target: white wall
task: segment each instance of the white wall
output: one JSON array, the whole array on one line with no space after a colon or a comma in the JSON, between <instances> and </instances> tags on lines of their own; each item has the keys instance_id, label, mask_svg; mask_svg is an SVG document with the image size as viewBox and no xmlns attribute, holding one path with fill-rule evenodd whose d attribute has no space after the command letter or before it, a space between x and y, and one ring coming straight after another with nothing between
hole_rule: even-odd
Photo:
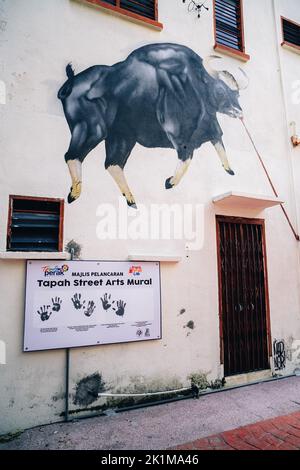
<instances>
[{"instance_id":1,"label":"white wall","mask_svg":"<svg viewBox=\"0 0 300 470\"><path fill-rule=\"evenodd\" d=\"M103 143L88 156L84 164L83 194L74 204L65 207L65 242L74 239L83 246L83 259L126 259L129 253L138 251L182 254L180 264L162 263L163 340L148 343L105 346L71 350L71 393L80 379L99 370L111 390L154 386L158 388L189 384L187 378L191 372L206 371L211 380L222 376L219 355L219 336L215 214L225 213L217 209L211 202L213 196L231 190L272 196L272 192L251 145L239 121L225 116L219 116L230 161L236 173L234 179L224 172L212 146L206 143L196 152L190 168L179 186L169 191L164 190L164 180L173 173L176 163L176 154L173 150L149 149L136 146L126 167L127 176L138 203L182 203L203 204L205 209L203 249L186 253L184 241L159 242L149 241L98 241L96 234L96 208L102 202L118 205L119 191L104 167L105 152ZM0 250L6 250L6 230L9 194L66 198L70 185L69 176L64 157L69 141L69 132L56 92L65 80L65 66L71 60L77 73L94 64L112 64L123 59L133 50L142 45L155 42L175 42L187 45L203 57L214 52L212 8L198 20L180 1L159 0L159 19L164 25L163 31L159 32L71 0L12 0L0 0L1 29L0 34L0 77L7 86L7 105L0 105L1 184L0 203ZM242 66L250 78L250 87L240 94L246 122L291 218L296 225L296 202L299 198L299 149L291 149L283 100L287 103L288 121L297 120L300 129L299 107L289 101L291 83L299 78L299 55L279 49L285 93L283 97L275 25L271 0L244 0L246 52L252 57L246 65L225 55L228 66ZM0 261L0 285L1 293L0 338L7 344L7 365L0 365L0 433L61 419L63 408L65 351L22 354L25 261ZM299 276L298 246L280 209L276 207L259 214L249 211L225 212L229 215L266 218L266 229L272 338L300 339ZM297 0L280 0L277 4L277 35L280 14L300 22ZM188 337L184 325L190 320L195 321L195 328ZM286 372L292 372L295 366L291 364ZM178 315L182 308L187 309L184 315Z\"/></svg>"}]
</instances>

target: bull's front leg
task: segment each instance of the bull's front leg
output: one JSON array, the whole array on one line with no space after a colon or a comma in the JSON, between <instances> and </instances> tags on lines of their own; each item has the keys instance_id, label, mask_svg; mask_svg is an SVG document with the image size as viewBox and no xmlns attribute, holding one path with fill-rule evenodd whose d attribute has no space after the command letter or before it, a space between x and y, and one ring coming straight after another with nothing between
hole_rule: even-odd
<instances>
[{"instance_id":1,"label":"bull's front leg","mask_svg":"<svg viewBox=\"0 0 300 470\"><path fill-rule=\"evenodd\" d=\"M72 184L69 195L68 196L68 202L71 203L77 199L78 199L81 193L82 183L82 164L80 160L76 159L72 160L68 160L67 163L69 170L71 176Z\"/></svg>"},{"instance_id":2,"label":"bull's front leg","mask_svg":"<svg viewBox=\"0 0 300 470\"><path fill-rule=\"evenodd\" d=\"M113 178L116 183L118 186L122 194L126 199L128 206L132 208L137 208L134 197L131 192L126 179L125 176L123 169L118 165L111 165L107 167L107 170Z\"/></svg>"},{"instance_id":3,"label":"bull's front leg","mask_svg":"<svg viewBox=\"0 0 300 470\"><path fill-rule=\"evenodd\" d=\"M223 167L228 174L233 175L235 174L233 170L232 170L228 161L226 151L222 141L223 140L213 143L213 144L216 150L221 161Z\"/></svg>"},{"instance_id":4,"label":"bull's front leg","mask_svg":"<svg viewBox=\"0 0 300 470\"><path fill-rule=\"evenodd\" d=\"M168 178L165 183L165 188L168 189L172 188L177 185L179 183L186 172L190 164L192 159L192 155L187 158L187 159L183 160L179 159L175 172L173 176Z\"/></svg>"}]
</instances>

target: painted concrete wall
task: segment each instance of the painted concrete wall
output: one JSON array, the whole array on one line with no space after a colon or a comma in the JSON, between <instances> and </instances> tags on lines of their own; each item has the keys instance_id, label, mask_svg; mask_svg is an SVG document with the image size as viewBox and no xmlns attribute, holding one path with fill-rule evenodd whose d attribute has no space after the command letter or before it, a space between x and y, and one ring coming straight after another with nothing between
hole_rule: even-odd
<instances>
[{"instance_id":1,"label":"painted concrete wall","mask_svg":"<svg viewBox=\"0 0 300 470\"><path fill-rule=\"evenodd\" d=\"M72 398L78 381L91 374L100 373L110 391L164 389L188 385L190 373L206 372L210 380L224 377L220 359L215 214L265 218L266 228L272 339L284 339L290 349L294 339L300 339L299 272L298 246L278 206L261 213L249 210L223 212L211 203L214 196L232 190L272 196L272 192L251 145L239 120L220 115L219 119L224 133L224 142L236 177L231 177L225 173L211 144L205 144L196 153L190 168L179 186L167 192L164 187L165 179L173 173L177 157L173 150L135 148L126 168L126 174L138 202L148 205L154 203L204 205L203 225L204 241L201 249L196 251L186 250L186 241L98 240L96 231L99 218L95 215L99 204L108 203L118 207L119 190L104 168L105 151L103 143L90 153L84 164L83 192L80 200L65 208L65 243L73 239L82 245L82 259L126 259L130 253L157 253L183 256L181 263L162 263L163 340L158 341L71 350L71 375L70 380L71 410L83 410L86 406L72 404ZM213 53L213 27L212 8L198 20L180 1L159 0L159 19L165 26L161 32L131 22L72 0L53 0L49 2L13 0L0 0L0 75L7 87L7 103L0 106L1 138L0 250L6 251L6 230L9 194L66 198L70 185L69 174L63 158L69 143L69 132L56 92L65 80L65 65L71 61L77 73L94 64L113 64L123 59L137 47L154 42L175 42L189 46L202 57ZM300 129L300 105L291 102L291 84L299 78L299 55L280 49L280 14L300 22L297 0L282 0L276 2L276 28L272 0L244 0L246 52L252 57L246 65L233 58L223 56L229 67L242 66L250 78L250 87L241 93L241 102L247 124L262 155L280 196L294 223L299 219L299 149L291 149L288 130L289 120L296 120ZM0 318L0 339L6 343L6 365L0 365L0 434L60 419L64 409L64 381L65 351L22 354L25 260L0 260L1 313ZM294 358L281 373L292 373L297 366ZM187 335L186 322L194 320L195 328ZM103 400L97 400L91 406L103 405Z\"/></svg>"}]
</instances>

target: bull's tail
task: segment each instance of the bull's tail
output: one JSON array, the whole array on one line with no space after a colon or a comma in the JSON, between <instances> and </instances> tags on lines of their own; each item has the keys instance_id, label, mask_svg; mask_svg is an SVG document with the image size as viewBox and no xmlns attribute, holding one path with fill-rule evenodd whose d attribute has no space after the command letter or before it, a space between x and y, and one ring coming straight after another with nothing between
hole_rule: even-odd
<instances>
[{"instance_id":1,"label":"bull's tail","mask_svg":"<svg viewBox=\"0 0 300 470\"><path fill-rule=\"evenodd\" d=\"M58 92L58 95L57 95L60 100L64 100L65 99L71 94L73 87L73 83L75 75L74 68L73 70L72 66L70 62L66 67L66 74L68 78L68 79Z\"/></svg>"},{"instance_id":2,"label":"bull's tail","mask_svg":"<svg viewBox=\"0 0 300 470\"><path fill-rule=\"evenodd\" d=\"M67 64L66 68L66 72L68 79L73 79L75 75L75 73L71 63L70 63L68 64Z\"/></svg>"}]
</instances>

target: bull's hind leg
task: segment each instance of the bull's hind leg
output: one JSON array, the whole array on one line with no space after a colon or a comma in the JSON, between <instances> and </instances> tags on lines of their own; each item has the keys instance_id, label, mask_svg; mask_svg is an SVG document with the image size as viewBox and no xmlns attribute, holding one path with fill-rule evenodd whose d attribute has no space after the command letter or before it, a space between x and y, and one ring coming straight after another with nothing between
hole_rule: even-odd
<instances>
[{"instance_id":1,"label":"bull's hind leg","mask_svg":"<svg viewBox=\"0 0 300 470\"><path fill-rule=\"evenodd\" d=\"M179 88L181 85L179 81L173 79L168 88L173 87L173 92L167 91L164 87L160 92L157 107L157 118L165 134L176 151L178 156L178 163L173 176L169 177L165 182L165 188L169 189L179 184L179 183L186 172L192 160L194 148L190 144L194 128L188 125L186 120L192 121L194 109L187 112L184 112L183 102L180 96ZM161 76L161 80L169 80L165 72ZM194 119L197 120L198 108Z\"/></svg>"},{"instance_id":2,"label":"bull's hind leg","mask_svg":"<svg viewBox=\"0 0 300 470\"><path fill-rule=\"evenodd\" d=\"M115 135L107 139L106 140L106 156L105 167L112 177L118 186L122 194L126 199L128 206L133 208L137 208L134 197L128 185L124 172L124 167L130 154L132 149L136 143L134 140L121 138Z\"/></svg>"},{"instance_id":3,"label":"bull's hind leg","mask_svg":"<svg viewBox=\"0 0 300 470\"><path fill-rule=\"evenodd\" d=\"M68 202L71 203L77 199L78 199L81 193L82 183L82 162L87 155L102 139L102 134L101 129L95 126L91 132L89 132L87 122L81 122L76 124L76 125L72 131L72 135L70 145L65 157L66 162L68 166L71 178L72 184L68 197Z\"/></svg>"},{"instance_id":4,"label":"bull's hind leg","mask_svg":"<svg viewBox=\"0 0 300 470\"><path fill-rule=\"evenodd\" d=\"M192 159L193 155L193 153L188 154L185 150L182 152L178 151L178 161L177 166L175 170L174 175L168 178L165 183L165 189L169 189L179 184L179 183L186 172L187 171Z\"/></svg>"},{"instance_id":5,"label":"bull's hind leg","mask_svg":"<svg viewBox=\"0 0 300 470\"><path fill-rule=\"evenodd\" d=\"M107 169L110 174L113 178L118 186L122 194L126 199L128 206L133 208L137 208L134 197L133 196L127 183L123 169L118 165L110 165Z\"/></svg>"},{"instance_id":6,"label":"bull's hind leg","mask_svg":"<svg viewBox=\"0 0 300 470\"><path fill-rule=\"evenodd\" d=\"M132 149L136 142L132 139L119 136L112 132L113 137L106 138L106 154L105 167L113 178L120 190L122 194L126 199L128 206L133 208L137 208L134 197L128 185L124 172L124 167L130 154Z\"/></svg>"},{"instance_id":7,"label":"bull's hind leg","mask_svg":"<svg viewBox=\"0 0 300 470\"><path fill-rule=\"evenodd\" d=\"M176 168L175 172L173 176L168 178L165 183L165 189L169 189L175 186L179 183L186 172L189 166L192 159L192 157L190 157L184 161L180 160L179 161Z\"/></svg>"},{"instance_id":8,"label":"bull's hind leg","mask_svg":"<svg viewBox=\"0 0 300 470\"><path fill-rule=\"evenodd\" d=\"M80 194L81 194L82 182L82 164L79 159L75 159L73 160L68 160L67 163L69 170L71 178L72 184L68 197L68 202L70 203L79 198Z\"/></svg>"}]
</instances>

